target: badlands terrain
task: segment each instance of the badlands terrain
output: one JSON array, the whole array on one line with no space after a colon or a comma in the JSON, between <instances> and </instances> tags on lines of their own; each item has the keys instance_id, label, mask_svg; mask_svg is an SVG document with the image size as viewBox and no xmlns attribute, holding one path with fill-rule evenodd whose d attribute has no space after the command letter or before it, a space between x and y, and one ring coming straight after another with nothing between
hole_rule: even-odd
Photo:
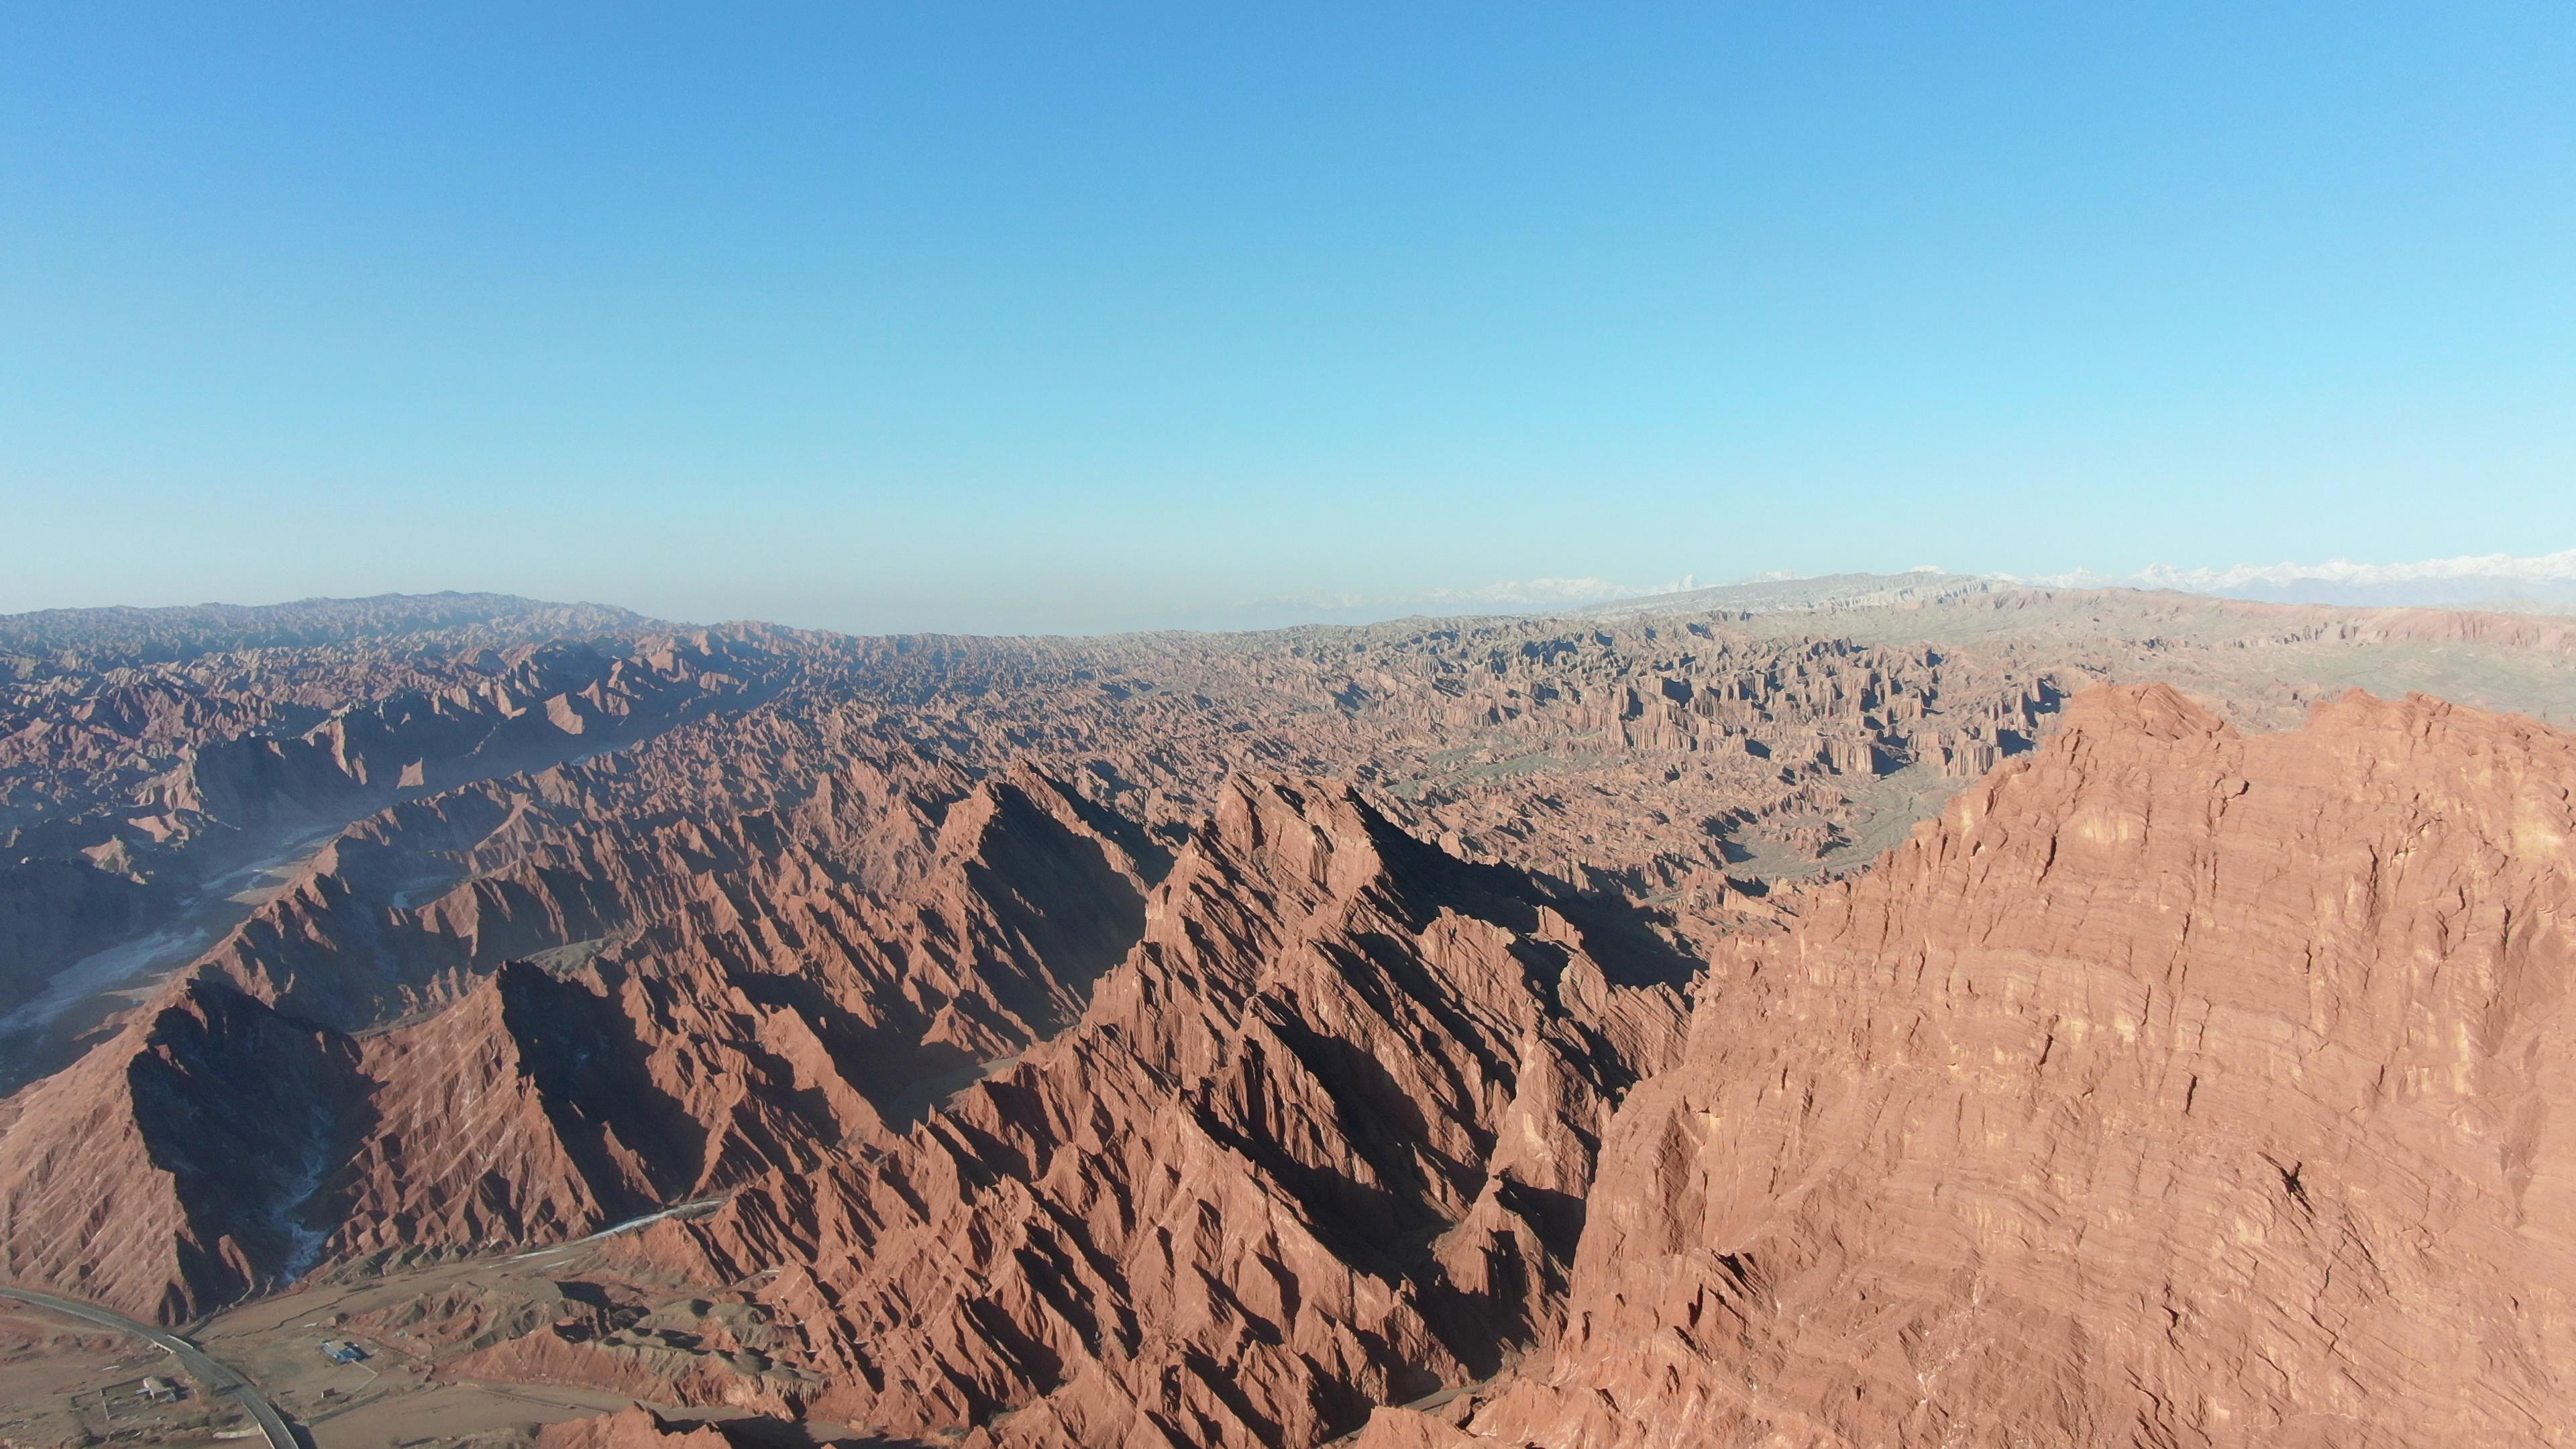
<instances>
[{"instance_id":1,"label":"badlands terrain","mask_svg":"<svg viewBox=\"0 0 2576 1449\"><path fill-rule=\"evenodd\" d=\"M2576 619L2350 609L1906 575L1702 591L1554 617L1427 620L1239 635L855 638L754 624L683 628L610 609L458 594L231 609L59 611L0 619L0 1279L185 1332L323 1445L1442 1446L2421 1445L2576 1443ZM0 1441L199 1443L256 1429L213 1388L143 1413L132 1385L171 1364L137 1338L13 1306L0 1320Z\"/></svg>"}]
</instances>

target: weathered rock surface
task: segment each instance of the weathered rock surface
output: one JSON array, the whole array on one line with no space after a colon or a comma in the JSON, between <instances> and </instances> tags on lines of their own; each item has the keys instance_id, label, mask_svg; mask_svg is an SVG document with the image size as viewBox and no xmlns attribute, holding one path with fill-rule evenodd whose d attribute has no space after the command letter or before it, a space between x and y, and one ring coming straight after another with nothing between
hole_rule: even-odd
<instances>
[{"instance_id":1,"label":"weathered rock surface","mask_svg":"<svg viewBox=\"0 0 2576 1449\"><path fill-rule=\"evenodd\" d=\"M816 1410L864 1429L907 1436L971 1430L974 1444L1305 1444L1360 1424L1370 1404L1481 1375L1555 1327L1601 1126L1620 1094L1679 1045L1685 960L1636 921L1577 926L1517 871L1467 865L1409 838L1338 786L1247 777L1236 781L1151 903L1145 941L1102 985L1080 1025L969 1092L880 1158L754 1182L707 1224L660 1229L670 1250L707 1253L725 1276L784 1266L761 1295L804 1331L802 1362L828 1379Z\"/></svg>"},{"instance_id":2,"label":"weathered rock surface","mask_svg":"<svg viewBox=\"0 0 2576 1449\"><path fill-rule=\"evenodd\" d=\"M484 971L460 957L437 1009L360 1040L332 1023L338 991L317 1012L263 971L243 983L211 965L70 1070L22 1094L0 1126L0 1258L9 1273L172 1322L286 1280L319 1259L394 1248L556 1241L772 1170L804 1173L894 1138L886 1124L929 1079L1025 1045L1078 1010L1091 982L1143 929L1143 881L1132 858L1043 776L1026 771L969 787L961 799L875 795L854 838L828 807L799 816L811 839L775 816L750 832L771 850L715 851L712 832L689 830L649 882L665 894L648 925L643 904L618 918L633 934L553 971L505 956ZM318 873L260 917L295 923L304 952L329 946L324 917L300 913L332 877ZM615 900L614 892L568 888L540 899L560 922L560 899ZM891 801L900 859L881 858ZM310 956L279 949L274 959L309 973ZM379 951L386 922L358 916ZM716 859L733 859L744 875L709 875Z\"/></svg>"},{"instance_id":3,"label":"weathered rock surface","mask_svg":"<svg viewBox=\"0 0 2576 1449\"><path fill-rule=\"evenodd\" d=\"M352 1043L298 1027L224 982L191 979L77 1065L14 1098L0 1129L0 1271L16 1282L47 1285L144 1317L174 1323L268 1285L312 1260L319 1242L295 1211L334 1169L341 1107L360 1089Z\"/></svg>"},{"instance_id":4,"label":"weathered rock surface","mask_svg":"<svg viewBox=\"0 0 2576 1449\"><path fill-rule=\"evenodd\" d=\"M0 683L0 1083L12 1088L68 1062L72 1038L99 1025L106 993L166 977L243 919L270 869L309 853L338 828L398 801L632 746L690 721L744 712L786 687L799 669L792 643L738 630L489 645L518 635L487 625L325 647L182 656L184 661L104 667L74 649L48 659L32 682ZM64 977L96 980L72 1000L13 1015ZM534 629L562 611L541 611L515 628Z\"/></svg>"},{"instance_id":5,"label":"weathered rock surface","mask_svg":"<svg viewBox=\"0 0 2576 1449\"><path fill-rule=\"evenodd\" d=\"M607 760L677 727L790 718L811 732L870 733L979 778L1032 763L1172 845L1234 769L1351 780L1409 831L1468 859L1510 864L1577 885L1730 913L1770 882L1865 864L1950 791L2042 737L2063 694L2099 679L2167 678L2217 702L2240 723L2287 724L2322 690L2422 687L2547 718L2576 719L2576 645L2562 626L2487 616L2294 608L2172 596L1993 589L1953 598L1938 590L1904 605L1602 619L1424 621L1243 636L1136 635L1092 640L856 639L748 625L687 631L605 611L472 596L313 602L267 610L81 611L0 619L0 694L0 866L92 871L91 890L21 887L0 953L0 1003L35 992L90 953L125 952L110 988L182 967L242 918L217 908L270 867L294 868L344 823L570 760ZM13 1019L0 1004L0 1085L59 1068L96 1011ZM368 906L417 908L432 881L394 880ZM757 766L768 743L757 729L711 747ZM630 798L618 806L648 820L687 801Z\"/></svg>"},{"instance_id":6,"label":"weathered rock surface","mask_svg":"<svg viewBox=\"0 0 2576 1449\"><path fill-rule=\"evenodd\" d=\"M2262 736L2344 682L2425 679L2542 714L2576 702L2576 634L2536 622L1994 589L1882 609L1405 624L1244 637L853 640L752 626L703 631L473 602L194 622L168 640L108 618L0 660L0 956L0 1036L45 1016L66 963L176 941L137 982L185 967L68 1068L0 1102L0 1271L172 1321L289 1283L553 1244L686 1199L731 1201L591 1249L659 1286L630 1303L445 1286L408 1301L400 1328L452 1373L847 1420L874 1433L1003 1449L1120 1444L1724 1444L2552 1442L2569 1415L2568 848L2569 736L2429 701L2336 703L2304 732ZM2164 690L2078 691L2142 677L2183 681L2215 714Z\"/></svg>"},{"instance_id":7,"label":"weathered rock surface","mask_svg":"<svg viewBox=\"0 0 2576 1449\"><path fill-rule=\"evenodd\" d=\"M1464 1431L1391 1411L1370 1427L1368 1445L2031 1444L2393 1445L2567 1443L2576 1427L2576 1026L2568 1007L2576 952L2576 736L2429 701L2355 698L2322 708L2305 731L2245 738L2167 689L2088 693L2047 748L1972 788L1872 873L1813 900L1794 933L1726 950L1702 990L1685 1059L1634 1092L1607 1135L1563 1331L1545 1354L1491 1388Z\"/></svg>"}]
</instances>

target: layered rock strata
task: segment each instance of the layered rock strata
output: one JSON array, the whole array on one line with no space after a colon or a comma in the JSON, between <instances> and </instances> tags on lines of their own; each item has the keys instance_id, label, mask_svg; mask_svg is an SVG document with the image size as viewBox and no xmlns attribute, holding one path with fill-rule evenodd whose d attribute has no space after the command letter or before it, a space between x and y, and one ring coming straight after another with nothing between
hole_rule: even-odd
<instances>
[{"instance_id":1,"label":"layered rock strata","mask_svg":"<svg viewBox=\"0 0 2576 1449\"><path fill-rule=\"evenodd\" d=\"M2576 1017L2575 736L2426 699L2341 701L2296 733L2244 737L2168 689L2143 687L2081 696L2050 746L1971 789L1872 872L1813 901L1791 936L1741 941L1712 967L1681 1062L1635 1091L1607 1134L1562 1333L1476 1407L1444 1417L1384 1410L1364 1443L1393 1445L2388 1445L2568 1443L2576 1404Z\"/></svg>"}]
</instances>

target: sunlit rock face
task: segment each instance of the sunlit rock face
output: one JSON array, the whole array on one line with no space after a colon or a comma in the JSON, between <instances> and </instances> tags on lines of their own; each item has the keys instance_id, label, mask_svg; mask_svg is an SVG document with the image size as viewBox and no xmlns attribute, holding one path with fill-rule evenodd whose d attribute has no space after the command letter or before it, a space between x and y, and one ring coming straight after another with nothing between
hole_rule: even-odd
<instances>
[{"instance_id":1,"label":"sunlit rock face","mask_svg":"<svg viewBox=\"0 0 2576 1449\"><path fill-rule=\"evenodd\" d=\"M2576 1054L2568 1002L2576 948L2576 736L2428 700L2343 700L2298 732L2244 738L2168 689L2087 693L2048 747L1971 788L1871 873L1814 901L1793 933L1723 952L1702 986L1684 1059L1634 1091L1607 1134L1562 1334L1476 1405L1441 1416L1383 1413L1367 1443L1394 1444L2429 1444L2562 1442L2576 1418Z\"/></svg>"}]
</instances>

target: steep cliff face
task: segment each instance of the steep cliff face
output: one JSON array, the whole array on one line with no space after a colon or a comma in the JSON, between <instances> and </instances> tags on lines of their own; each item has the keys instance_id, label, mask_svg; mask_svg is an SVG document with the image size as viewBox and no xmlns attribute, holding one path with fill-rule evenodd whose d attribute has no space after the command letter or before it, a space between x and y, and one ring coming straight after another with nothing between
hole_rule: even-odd
<instances>
[{"instance_id":1,"label":"steep cliff face","mask_svg":"<svg viewBox=\"0 0 2576 1449\"><path fill-rule=\"evenodd\" d=\"M1033 1445L1309 1443L1361 1423L1371 1405L1483 1374L1555 1326L1601 1126L1621 1092L1679 1045L1682 961L1645 929L1579 928L1518 873L1464 864L1402 834L1338 786L1249 777L1235 781L1151 903L1144 942L1106 979L1078 1026L965 1094L880 1158L752 1183L707 1224L662 1229L661 1252L705 1256L726 1276L783 1266L763 1294L804 1328L804 1361L833 1382L816 1411L887 1434L972 1432L970 1443Z\"/></svg>"},{"instance_id":2,"label":"steep cliff face","mask_svg":"<svg viewBox=\"0 0 2576 1449\"><path fill-rule=\"evenodd\" d=\"M1740 943L1712 969L1682 1062L1634 1092L1607 1137L1562 1335L1469 1414L1380 1413L1371 1444L1943 1444L2368 1445L2569 1442L2576 1409L2576 1033L2568 996L2576 955L2576 736L2426 700L2343 700L2299 732L2243 738L2171 691L2156 686L2083 695L2050 746L1971 789L1866 877L1817 898L1792 936Z\"/></svg>"},{"instance_id":3,"label":"steep cliff face","mask_svg":"<svg viewBox=\"0 0 2576 1449\"><path fill-rule=\"evenodd\" d=\"M66 984L79 1009L0 1021L0 1088L58 1069L108 1009L91 977L183 967L243 916L225 909L357 817L564 762L580 770L720 717L746 728L708 753L763 762L776 718L795 717L826 756L854 729L953 763L978 778L1030 763L1166 837L1203 816L1226 774L1246 768L1359 782L1404 828L1461 856L1711 913L1755 912L1765 882L1864 865L1947 792L2043 737L2063 693L2102 678L2168 678L2202 693L2239 721L2288 723L2320 687L2438 685L2466 699L2563 719L2576 709L2566 631L2464 615L2379 615L2143 595L1990 591L1913 598L1919 607L1661 614L1641 618L1417 620L1358 629L1084 639L848 638L749 625L686 631L604 612L494 599L322 601L280 609L1 619L36 655L0 654L0 864L100 870L85 899L54 892L0 904L0 996L34 994L89 956L117 953ZM583 902L485 859L468 870L394 881L406 909L470 875L483 885L423 929L472 937L481 968L580 920ZM385 946L317 963L319 976L405 957L401 928ZM643 800L627 818L641 835L671 807ZM366 850L372 821L341 842L342 862ZM565 868L613 892L592 858ZM362 969L360 1015L382 1004Z\"/></svg>"}]
</instances>

